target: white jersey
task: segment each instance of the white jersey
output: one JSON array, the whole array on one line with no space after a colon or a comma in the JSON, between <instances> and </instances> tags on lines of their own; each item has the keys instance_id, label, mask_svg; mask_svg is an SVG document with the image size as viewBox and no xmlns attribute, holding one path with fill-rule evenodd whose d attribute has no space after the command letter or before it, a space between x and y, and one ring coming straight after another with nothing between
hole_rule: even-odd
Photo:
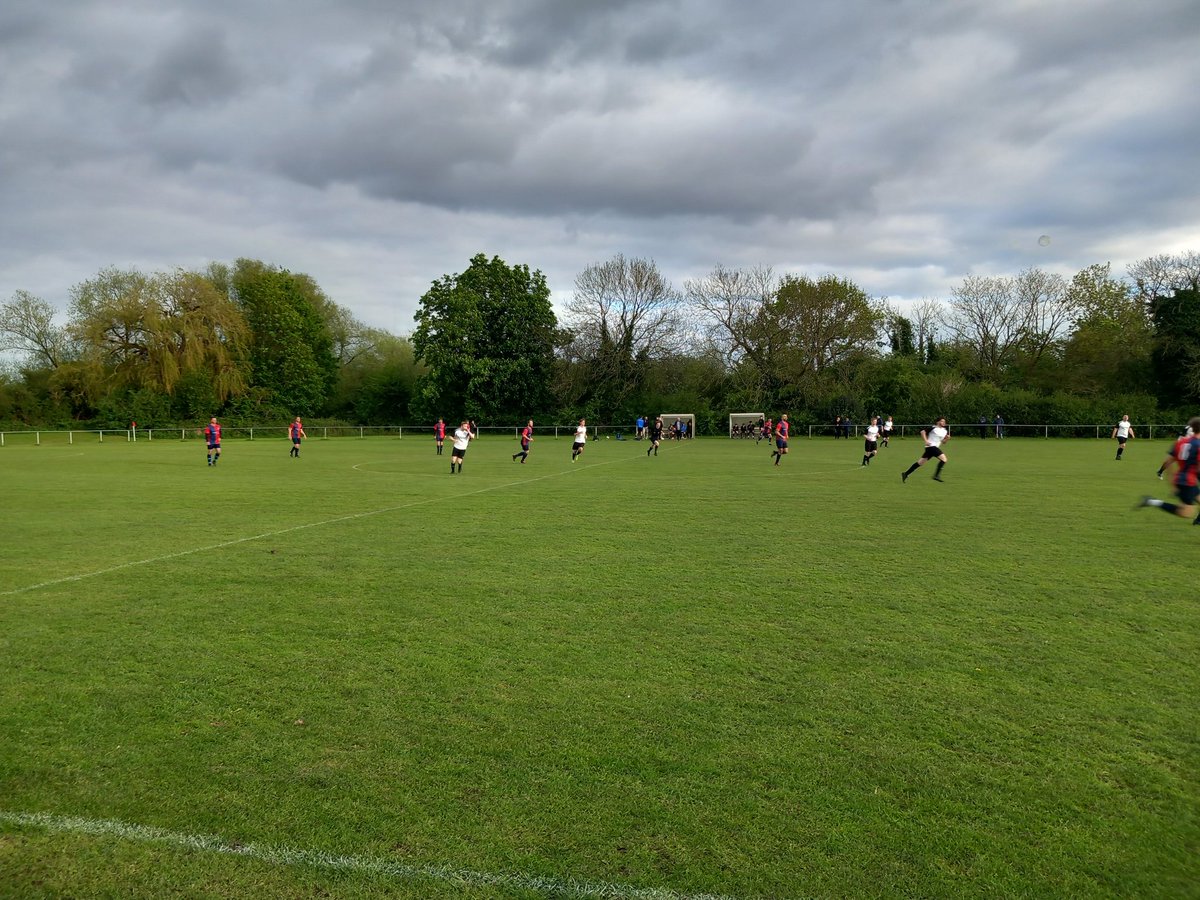
<instances>
[{"instance_id":1,"label":"white jersey","mask_svg":"<svg viewBox=\"0 0 1200 900\"><path fill-rule=\"evenodd\" d=\"M937 448L949 437L949 430L940 426L936 426L926 432L926 446Z\"/></svg>"},{"instance_id":2,"label":"white jersey","mask_svg":"<svg viewBox=\"0 0 1200 900\"><path fill-rule=\"evenodd\" d=\"M473 436L471 431L459 428L454 433L453 448L459 450L466 450Z\"/></svg>"},{"instance_id":3,"label":"white jersey","mask_svg":"<svg viewBox=\"0 0 1200 900\"><path fill-rule=\"evenodd\" d=\"M1126 420L1122 420L1116 424L1116 431L1117 437L1126 439L1128 438L1132 427L1132 423Z\"/></svg>"},{"instance_id":4,"label":"white jersey","mask_svg":"<svg viewBox=\"0 0 1200 900\"><path fill-rule=\"evenodd\" d=\"M877 425L872 424L866 429L865 436L866 441L871 442L877 442L880 430Z\"/></svg>"},{"instance_id":5,"label":"white jersey","mask_svg":"<svg viewBox=\"0 0 1200 900\"><path fill-rule=\"evenodd\" d=\"M576 430L574 438L574 443L579 444L585 444L587 439L587 430L586 425L579 425Z\"/></svg>"},{"instance_id":6,"label":"white jersey","mask_svg":"<svg viewBox=\"0 0 1200 900\"><path fill-rule=\"evenodd\" d=\"M883 430L890 433L894 429L893 420L890 418L884 423Z\"/></svg>"}]
</instances>

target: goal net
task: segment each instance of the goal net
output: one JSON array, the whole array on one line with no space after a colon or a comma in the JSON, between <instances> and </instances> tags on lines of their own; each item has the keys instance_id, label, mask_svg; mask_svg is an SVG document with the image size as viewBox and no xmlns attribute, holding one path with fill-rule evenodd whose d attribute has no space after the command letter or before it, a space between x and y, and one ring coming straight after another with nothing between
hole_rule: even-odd
<instances>
[{"instance_id":1,"label":"goal net","mask_svg":"<svg viewBox=\"0 0 1200 900\"><path fill-rule=\"evenodd\" d=\"M663 439L690 439L695 437L695 427L696 423L694 414L666 413L660 415L663 423Z\"/></svg>"},{"instance_id":2,"label":"goal net","mask_svg":"<svg viewBox=\"0 0 1200 900\"><path fill-rule=\"evenodd\" d=\"M729 417L729 438L756 438L760 423L766 420L764 414L759 412L747 412L743 413L731 413Z\"/></svg>"}]
</instances>

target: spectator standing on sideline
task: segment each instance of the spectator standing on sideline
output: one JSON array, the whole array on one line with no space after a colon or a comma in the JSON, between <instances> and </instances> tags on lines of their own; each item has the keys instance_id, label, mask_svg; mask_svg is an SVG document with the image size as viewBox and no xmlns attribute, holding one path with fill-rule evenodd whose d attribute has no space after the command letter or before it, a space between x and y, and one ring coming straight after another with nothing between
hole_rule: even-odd
<instances>
[{"instance_id":1,"label":"spectator standing on sideline","mask_svg":"<svg viewBox=\"0 0 1200 900\"><path fill-rule=\"evenodd\" d=\"M979 418L978 428L979 432L979 437L986 440L988 429L988 421L985 415L981 415Z\"/></svg>"},{"instance_id":2,"label":"spectator standing on sideline","mask_svg":"<svg viewBox=\"0 0 1200 900\"><path fill-rule=\"evenodd\" d=\"M1189 519L1196 511L1197 500L1200 495L1200 416L1195 416L1187 423L1191 434L1186 433L1175 444L1175 465L1179 468L1174 478L1175 493L1179 501L1177 504L1145 496L1138 507L1158 507L1170 514ZM1200 515L1193 520L1193 525L1200 525Z\"/></svg>"},{"instance_id":3,"label":"spectator standing on sideline","mask_svg":"<svg viewBox=\"0 0 1200 900\"><path fill-rule=\"evenodd\" d=\"M454 433L450 466L450 472L454 475L456 463L458 473L462 472L462 463L471 440L475 438L475 433L471 429L469 421L463 421Z\"/></svg>"},{"instance_id":4,"label":"spectator standing on sideline","mask_svg":"<svg viewBox=\"0 0 1200 900\"><path fill-rule=\"evenodd\" d=\"M1115 459L1119 461L1122 459L1127 440L1137 438L1128 415L1124 415L1114 428L1111 437L1116 439L1118 443Z\"/></svg>"},{"instance_id":5,"label":"spectator standing on sideline","mask_svg":"<svg viewBox=\"0 0 1200 900\"><path fill-rule=\"evenodd\" d=\"M909 475L929 460L935 458L939 460L933 479L942 482L941 473L943 468L947 461L947 457L942 449L942 445L951 438L945 418L939 418L934 425L921 431L921 436L925 443L925 447L922 457L913 463L902 475L902 482L906 482Z\"/></svg>"},{"instance_id":6,"label":"spectator standing on sideline","mask_svg":"<svg viewBox=\"0 0 1200 900\"><path fill-rule=\"evenodd\" d=\"M643 438L645 429L645 418L639 415L636 420L635 427L636 425L635 438L640 441Z\"/></svg>"},{"instance_id":7,"label":"spectator standing on sideline","mask_svg":"<svg viewBox=\"0 0 1200 900\"><path fill-rule=\"evenodd\" d=\"M835 439L840 439L842 436L842 416L838 414L835 418L834 427L834 435Z\"/></svg>"},{"instance_id":8,"label":"spectator standing on sideline","mask_svg":"<svg viewBox=\"0 0 1200 900\"><path fill-rule=\"evenodd\" d=\"M289 435L291 439L292 445L290 449L290 456L294 458L298 458L300 454L300 450L302 439L307 438L301 421L301 417L297 416L289 426Z\"/></svg>"},{"instance_id":9,"label":"spectator standing on sideline","mask_svg":"<svg viewBox=\"0 0 1200 900\"><path fill-rule=\"evenodd\" d=\"M1005 435L1004 432L1004 427L1005 423L1003 418L998 412L995 416L994 421L995 437L998 439L1003 439Z\"/></svg>"},{"instance_id":10,"label":"spectator standing on sideline","mask_svg":"<svg viewBox=\"0 0 1200 900\"><path fill-rule=\"evenodd\" d=\"M212 417L209 424L204 429L204 434L206 442L208 455L208 466L215 466L219 459L221 452L221 427L216 418Z\"/></svg>"}]
</instances>

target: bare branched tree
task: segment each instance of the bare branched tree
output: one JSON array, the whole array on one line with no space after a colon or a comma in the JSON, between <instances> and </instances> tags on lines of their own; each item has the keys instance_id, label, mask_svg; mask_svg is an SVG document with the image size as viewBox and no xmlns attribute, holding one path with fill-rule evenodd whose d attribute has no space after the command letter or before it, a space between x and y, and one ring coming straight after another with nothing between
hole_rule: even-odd
<instances>
[{"instance_id":1,"label":"bare branched tree","mask_svg":"<svg viewBox=\"0 0 1200 900\"><path fill-rule=\"evenodd\" d=\"M0 350L12 350L24 352L39 364L52 369L58 368L69 357L71 344L65 329L54 324L55 310L50 304L25 291L17 290L11 301L0 306Z\"/></svg>"},{"instance_id":2,"label":"bare branched tree","mask_svg":"<svg viewBox=\"0 0 1200 900\"><path fill-rule=\"evenodd\" d=\"M925 298L913 305L909 317L913 324L914 336L919 356L926 360L931 342L935 340L944 326L946 311L944 305L941 301L931 298Z\"/></svg>"},{"instance_id":3,"label":"bare branched tree","mask_svg":"<svg viewBox=\"0 0 1200 900\"><path fill-rule=\"evenodd\" d=\"M677 351L683 332L679 294L651 260L618 256L608 261L590 266L577 276L573 297L566 305L566 324L578 335L591 337L597 346L609 344L622 354L632 355L645 354L653 359Z\"/></svg>"},{"instance_id":4,"label":"bare branched tree","mask_svg":"<svg viewBox=\"0 0 1200 900\"><path fill-rule=\"evenodd\" d=\"M1035 368L1048 350L1068 337L1076 314L1068 284L1061 275L1034 268L1020 273L1012 283L1016 300L1026 311L1025 332L1022 341L1028 368Z\"/></svg>"},{"instance_id":5,"label":"bare branched tree","mask_svg":"<svg viewBox=\"0 0 1200 900\"><path fill-rule=\"evenodd\" d=\"M1170 255L1166 254L1149 257L1130 265L1128 269L1129 276L1134 283L1141 299L1148 303L1159 297L1168 296L1179 290L1185 289L1200 290L1200 252L1190 251L1185 253Z\"/></svg>"},{"instance_id":6,"label":"bare branched tree","mask_svg":"<svg viewBox=\"0 0 1200 900\"><path fill-rule=\"evenodd\" d=\"M748 357L761 365L765 363L764 350L754 339L754 323L759 319L762 309L774 300L779 284L770 267L759 267L747 270L731 269L719 265L703 278L685 282L685 300L697 316L701 330L729 367Z\"/></svg>"},{"instance_id":7,"label":"bare branched tree","mask_svg":"<svg viewBox=\"0 0 1200 900\"><path fill-rule=\"evenodd\" d=\"M945 323L947 329L954 340L972 351L981 370L991 376L996 376L1008 365L1014 362L1028 327L1028 307L1021 302L1013 279L998 277L970 276L961 285L953 290Z\"/></svg>"}]
</instances>

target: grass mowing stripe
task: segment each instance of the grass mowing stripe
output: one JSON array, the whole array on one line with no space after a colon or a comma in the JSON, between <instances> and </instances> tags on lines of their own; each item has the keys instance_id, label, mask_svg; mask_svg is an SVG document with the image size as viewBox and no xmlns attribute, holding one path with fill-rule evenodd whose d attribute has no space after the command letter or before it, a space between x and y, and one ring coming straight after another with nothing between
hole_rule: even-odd
<instances>
[{"instance_id":1,"label":"grass mowing stripe","mask_svg":"<svg viewBox=\"0 0 1200 900\"><path fill-rule=\"evenodd\" d=\"M550 877L524 873L491 873L445 865L409 865L368 857L341 855L317 851L230 841L214 835L194 835L116 821L46 814L0 811L0 821L18 826L160 844L207 852L242 856L273 864L294 866L298 865L355 872L407 881L422 879L478 887L497 887L531 891L547 895L576 897L627 898L634 900L736 900L726 895L702 894L683 894L669 889L643 888L617 883L579 880L567 877Z\"/></svg>"},{"instance_id":2,"label":"grass mowing stripe","mask_svg":"<svg viewBox=\"0 0 1200 900\"><path fill-rule=\"evenodd\" d=\"M354 520L446 501L444 497L438 496L374 510L350 514L208 545L149 558L122 563L112 567L46 581L1 592L0 597L11 596L49 587L114 573L126 569L238 545L249 542L278 536L312 528ZM605 462L588 464L580 468L545 474L530 478L482 488L460 494L458 498L473 496L521 485L529 484L570 473L628 460L620 459Z\"/></svg>"}]
</instances>

